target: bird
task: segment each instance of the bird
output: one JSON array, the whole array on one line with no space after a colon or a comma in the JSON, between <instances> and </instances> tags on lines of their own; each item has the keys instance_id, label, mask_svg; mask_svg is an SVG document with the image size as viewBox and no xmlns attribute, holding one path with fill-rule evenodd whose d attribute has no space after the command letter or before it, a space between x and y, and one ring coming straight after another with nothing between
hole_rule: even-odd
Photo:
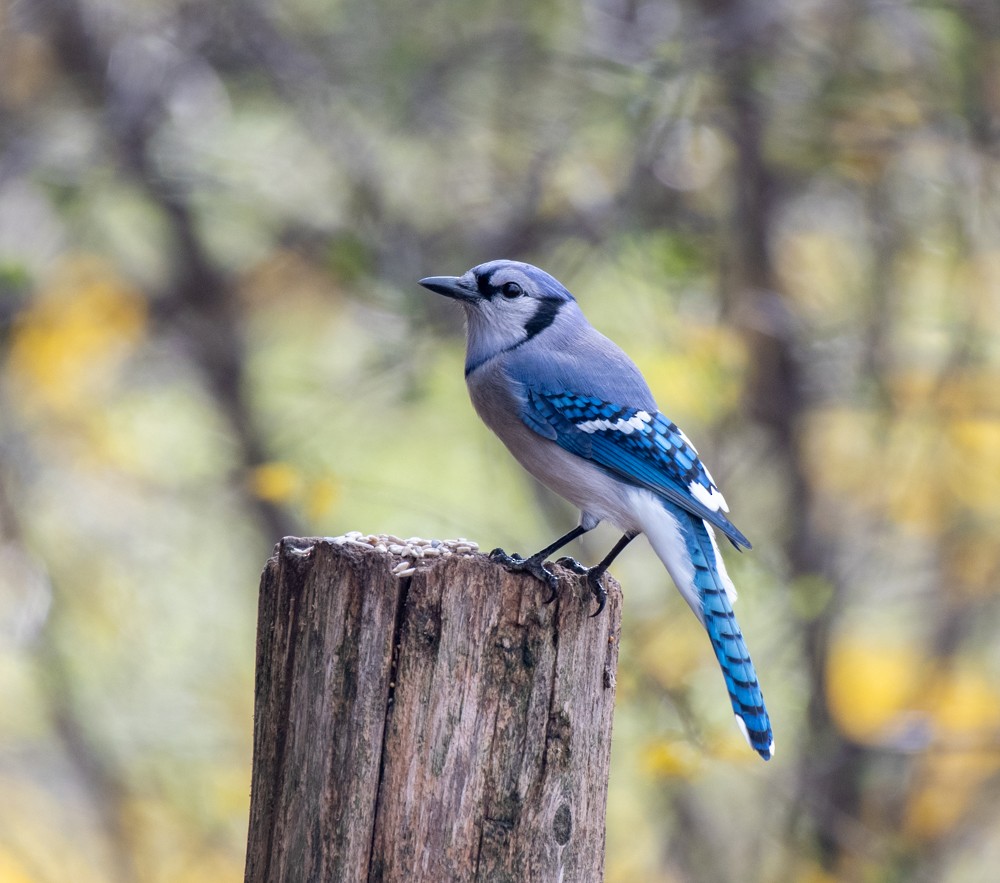
<instances>
[{"instance_id":1,"label":"bird","mask_svg":"<svg viewBox=\"0 0 1000 883\"><path fill-rule=\"evenodd\" d=\"M558 577L544 562L554 553L606 520L623 534L601 562L589 568L566 556L556 562L584 575L601 613L608 597L601 580L613 561L636 536L643 533L707 633L722 671L738 726L751 748L767 761L775 753L772 728L755 669L733 610L736 594L714 534L717 528L739 551L752 545L729 519L727 503L685 432L660 412L649 386L633 360L589 323L573 295L553 276L530 264L509 260L495 260L475 266L460 276L432 276L418 280L421 287L459 302L466 317L465 380L475 411L528 473L581 510L578 526L528 558L494 549L488 557L511 571L529 573L548 586L550 602L558 595Z\"/></svg>"}]
</instances>

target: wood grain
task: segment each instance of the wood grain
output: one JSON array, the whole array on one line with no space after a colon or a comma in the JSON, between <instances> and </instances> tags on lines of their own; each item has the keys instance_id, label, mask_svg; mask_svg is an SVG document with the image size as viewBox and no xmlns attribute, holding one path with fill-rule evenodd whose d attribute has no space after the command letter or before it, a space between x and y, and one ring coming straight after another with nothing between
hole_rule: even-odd
<instances>
[{"instance_id":1,"label":"wood grain","mask_svg":"<svg viewBox=\"0 0 1000 883\"><path fill-rule=\"evenodd\" d=\"M603 875L605 814L621 597L617 584L608 579L609 603L603 615L590 619L593 604L580 577L562 569L560 596L550 606L541 602L547 591L530 576L511 575L481 555L425 561L411 577L398 580L390 571L399 560L390 554L313 539L285 538L262 574L259 605L253 775L246 880L250 883L269 881L368 881L372 883L441 883L445 881L599 881Z\"/></svg>"}]
</instances>

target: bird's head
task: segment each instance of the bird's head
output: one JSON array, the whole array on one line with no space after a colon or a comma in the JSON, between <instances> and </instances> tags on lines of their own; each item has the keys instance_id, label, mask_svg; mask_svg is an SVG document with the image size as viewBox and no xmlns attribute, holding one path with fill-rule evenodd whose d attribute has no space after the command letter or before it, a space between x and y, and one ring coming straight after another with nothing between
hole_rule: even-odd
<instances>
[{"instance_id":1,"label":"bird's head","mask_svg":"<svg viewBox=\"0 0 1000 883\"><path fill-rule=\"evenodd\" d=\"M496 260L475 267L458 277L443 276L423 278L419 283L430 290L459 301L465 310L468 324L468 349L467 372L493 356L520 345L549 329L567 307L575 307L575 300L568 290L551 275L529 264L506 260Z\"/></svg>"}]
</instances>

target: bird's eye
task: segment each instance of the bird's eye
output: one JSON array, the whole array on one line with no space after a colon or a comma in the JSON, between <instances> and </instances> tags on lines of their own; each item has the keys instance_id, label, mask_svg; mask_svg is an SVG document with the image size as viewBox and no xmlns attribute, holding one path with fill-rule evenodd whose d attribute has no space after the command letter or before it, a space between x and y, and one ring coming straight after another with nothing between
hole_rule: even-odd
<instances>
[{"instance_id":1,"label":"bird's eye","mask_svg":"<svg viewBox=\"0 0 1000 883\"><path fill-rule=\"evenodd\" d=\"M501 287L501 293L507 298L514 298L519 296L523 293L521 286L517 283L512 281L503 284Z\"/></svg>"}]
</instances>

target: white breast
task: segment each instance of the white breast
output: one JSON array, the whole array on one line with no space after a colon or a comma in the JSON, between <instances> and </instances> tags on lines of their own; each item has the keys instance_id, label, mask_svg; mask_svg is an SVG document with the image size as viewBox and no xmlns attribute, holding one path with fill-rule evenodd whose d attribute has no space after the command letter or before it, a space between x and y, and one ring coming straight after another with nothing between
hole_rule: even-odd
<instances>
[{"instance_id":1,"label":"white breast","mask_svg":"<svg viewBox=\"0 0 1000 883\"><path fill-rule=\"evenodd\" d=\"M640 532L642 528L632 511L631 486L617 480L590 462L567 451L554 442L533 431L520 419L517 400L511 395L508 384L504 383L499 371L484 366L469 377L468 388L475 409L484 422L500 439L524 468L547 487L572 503L596 521L608 521L623 532Z\"/></svg>"}]
</instances>

